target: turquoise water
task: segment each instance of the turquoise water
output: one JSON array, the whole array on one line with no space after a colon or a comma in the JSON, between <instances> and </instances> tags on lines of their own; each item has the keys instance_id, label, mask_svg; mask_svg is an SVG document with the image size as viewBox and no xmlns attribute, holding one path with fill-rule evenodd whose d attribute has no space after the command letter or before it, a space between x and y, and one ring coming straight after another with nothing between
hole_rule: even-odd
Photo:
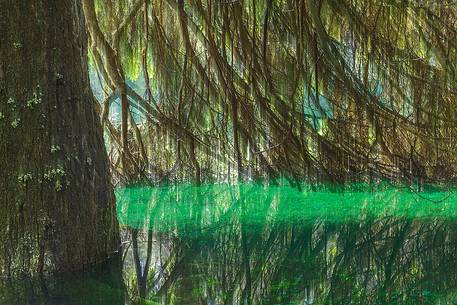
<instances>
[{"instance_id":1,"label":"turquoise water","mask_svg":"<svg viewBox=\"0 0 457 305\"><path fill-rule=\"evenodd\" d=\"M123 248L120 254L121 266L118 271L104 269L72 279L62 277L47 287L47 296L37 284L0 286L0 304L287 304L457 304L457 197L453 190L425 187L420 190L383 183L375 187L361 184L348 186L303 186L301 191L287 185L275 186L250 183L238 185L180 185L154 188L134 187L116 190L118 219L122 229Z\"/></svg>"},{"instance_id":2,"label":"turquoise water","mask_svg":"<svg viewBox=\"0 0 457 305\"><path fill-rule=\"evenodd\" d=\"M117 212L120 225L138 228L150 228L156 231L168 231L182 225L210 225L221 221L225 214L241 210L249 216L244 220L250 224L262 224L267 221L291 224L316 220L335 223L359 221L367 218L400 217L410 219L426 218L430 219L438 217L452 219L457 218L457 194L452 190L432 190L419 192L412 188L387 185L379 185L374 188L366 185L353 185L345 189L324 187L318 189L304 186L302 190L289 186L270 186L258 184L244 184L238 185L220 184L203 186L181 185L156 188L134 187L118 190L116 194L118 205ZM202 218L200 223L193 222L192 215L197 214Z\"/></svg>"},{"instance_id":3,"label":"turquoise water","mask_svg":"<svg viewBox=\"0 0 457 305\"><path fill-rule=\"evenodd\" d=\"M456 304L457 244L457 197L453 192L430 187L419 193L416 189L382 184L374 188L366 185L354 185L344 188L330 186L318 187L304 186L301 191L289 186L268 186L257 184L227 185L223 184L200 186L184 185L155 188L134 187L117 191L118 217L122 227L150 230L155 268L145 298L161 304ZM147 241L144 233L139 240Z\"/></svg>"}]
</instances>

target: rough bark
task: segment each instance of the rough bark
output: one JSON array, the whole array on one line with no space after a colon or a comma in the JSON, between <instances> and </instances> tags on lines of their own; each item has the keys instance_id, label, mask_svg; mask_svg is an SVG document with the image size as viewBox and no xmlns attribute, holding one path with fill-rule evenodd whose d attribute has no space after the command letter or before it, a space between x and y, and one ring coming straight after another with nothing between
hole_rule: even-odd
<instances>
[{"instance_id":1,"label":"rough bark","mask_svg":"<svg viewBox=\"0 0 457 305\"><path fill-rule=\"evenodd\" d=\"M113 191L109 178L109 169L99 121L94 108L94 99L89 87L87 67L87 38L84 26L85 22L79 0L30 0L26 1L0 0L0 261L0 276L77 270L103 261L118 248L119 241Z\"/></svg>"}]
</instances>

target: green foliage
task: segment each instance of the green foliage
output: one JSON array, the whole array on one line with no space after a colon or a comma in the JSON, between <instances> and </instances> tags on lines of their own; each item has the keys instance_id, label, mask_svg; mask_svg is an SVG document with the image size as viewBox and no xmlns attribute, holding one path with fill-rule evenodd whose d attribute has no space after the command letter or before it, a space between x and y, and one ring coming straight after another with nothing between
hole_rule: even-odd
<instances>
[{"instance_id":1,"label":"green foliage","mask_svg":"<svg viewBox=\"0 0 457 305\"><path fill-rule=\"evenodd\" d=\"M129 132L133 163L140 164L135 171L147 164L155 164L155 175L174 171L176 164L184 174L173 179L190 180L188 172L196 179L200 171L206 180L229 180L236 176L248 179L263 177L276 178L282 174L295 178L331 179L336 181L370 179L374 176L412 180L447 181L457 173L456 142L448 140L456 137L455 72L456 46L450 42L457 39L455 6L445 1L441 4L372 0L310 1L236 1L227 3L159 1L149 1L145 16L143 6L133 1L96 1L97 17L107 42L112 46L118 63L112 69L124 77L142 83L138 95L130 94L129 104L143 119L137 132ZM182 148L191 146L190 139L196 143L192 153ZM145 82L150 82L151 98L145 91ZM116 178L123 176L123 167L118 165ZM143 60L148 71L148 79L144 79ZM141 152L142 143L151 154ZM233 171L220 174L221 167ZM122 28L119 38L112 37ZM110 133L112 143L116 143L115 136ZM105 70L109 71L105 54ZM157 139L167 145L155 144ZM189 171L182 164L194 170Z\"/></svg>"}]
</instances>

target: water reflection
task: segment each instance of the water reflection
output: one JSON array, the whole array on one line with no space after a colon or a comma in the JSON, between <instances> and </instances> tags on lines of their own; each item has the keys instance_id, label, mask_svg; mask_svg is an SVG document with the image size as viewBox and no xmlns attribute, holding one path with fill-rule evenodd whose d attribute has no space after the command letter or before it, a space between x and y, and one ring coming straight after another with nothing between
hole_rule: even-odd
<instances>
[{"instance_id":1,"label":"water reflection","mask_svg":"<svg viewBox=\"0 0 457 305\"><path fill-rule=\"evenodd\" d=\"M123 284L120 257L112 257L109 261L84 273L77 273L62 275L58 277L50 278L25 278L12 280L0 279L0 304L11 305L94 305L122 305L126 303L127 298Z\"/></svg>"},{"instance_id":2,"label":"water reflection","mask_svg":"<svg viewBox=\"0 0 457 305\"><path fill-rule=\"evenodd\" d=\"M137 295L160 304L443 304L457 302L457 256L456 223L454 219L454 198L436 192L419 196L407 190L386 189L380 192L347 192L343 194L327 191L299 192L291 188L266 188L257 184L233 187L223 186L150 189L132 188L119 193L119 219L128 229L128 246L125 251L124 275L131 296Z\"/></svg>"},{"instance_id":3,"label":"water reflection","mask_svg":"<svg viewBox=\"0 0 457 305\"><path fill-rule=\"evenodd\" d=\"M117 192L119 221L122 227L123 248L117 264L109 264L87 274L42 281L28 280L9 282L0 281L0 304L91 304L112 305L203 304L207 305L236 304L457 304L457 197L451 192L431 191L418 194L414 190L385 186L372 190L366 186L353 186L344 190L325 187L320 189L305 188L300 192L290 187L269 187L253 184L235 186L219 185L196 187L189 185L155 188L128 188Z\"/></svg>"}]
</instances>

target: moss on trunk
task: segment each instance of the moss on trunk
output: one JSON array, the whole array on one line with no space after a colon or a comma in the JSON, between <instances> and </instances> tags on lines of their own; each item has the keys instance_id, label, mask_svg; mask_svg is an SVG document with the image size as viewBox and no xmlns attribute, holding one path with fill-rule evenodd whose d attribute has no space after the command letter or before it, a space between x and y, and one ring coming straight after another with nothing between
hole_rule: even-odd
<instances>
[{"instance_id":1,"label":"moss on trunk","mask_svg":"<svg viewBox=\"0 0 457 305\"><path fill-rule=\"evenodd\" d=\"M94 99L90 90L87 69L87 41L80 1L72 0L33 0L27 1L1 0L0 8L0 275L12 276L22 274L75 270L104 260L118 248L119 240L113 192L109 177L109 169L98 116L95 112Z\"/></svg>"}]
</instances>

